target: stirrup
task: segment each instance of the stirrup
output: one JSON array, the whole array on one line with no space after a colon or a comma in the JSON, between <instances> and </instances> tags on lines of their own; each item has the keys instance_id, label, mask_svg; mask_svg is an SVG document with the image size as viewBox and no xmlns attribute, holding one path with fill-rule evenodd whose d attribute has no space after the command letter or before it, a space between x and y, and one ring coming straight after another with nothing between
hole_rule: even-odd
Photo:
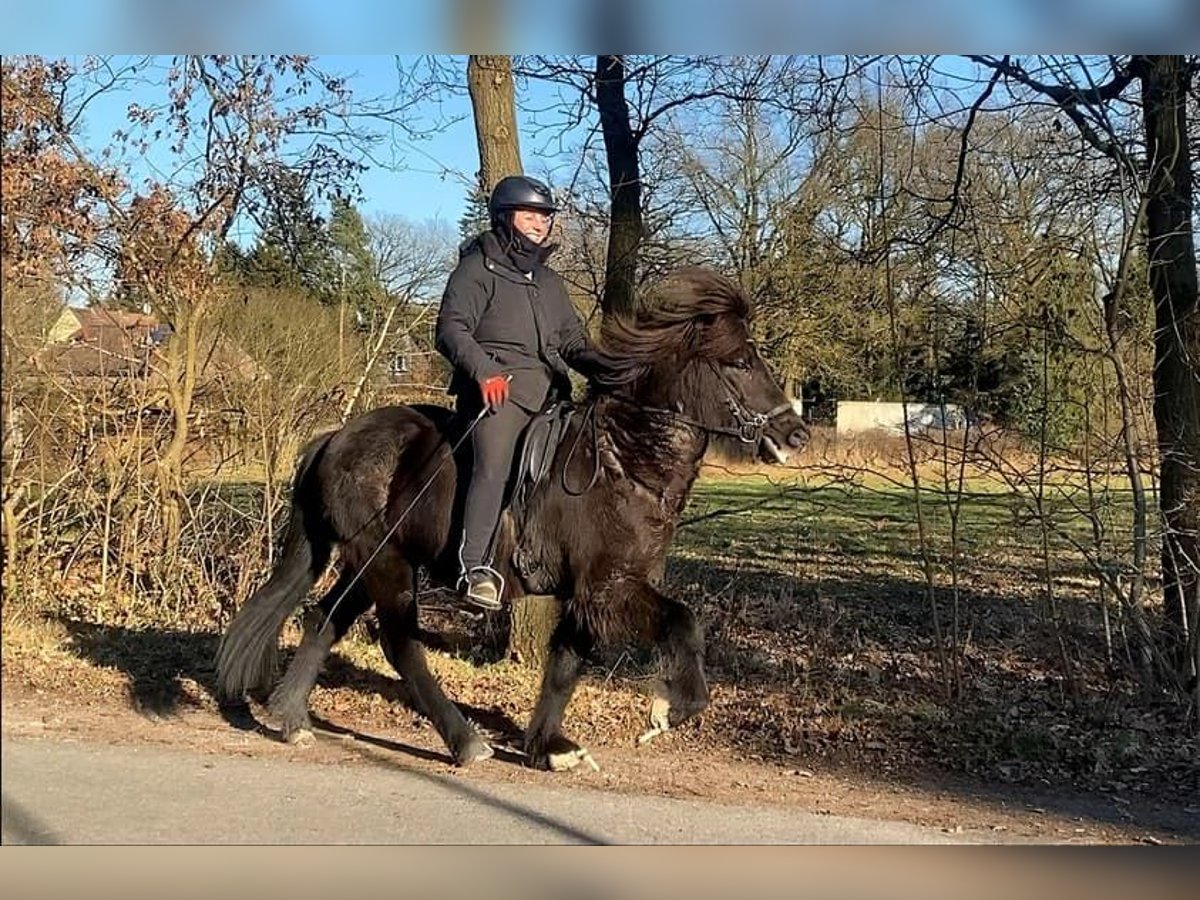
<instances>
[{"instance_id":1,"label":"stirrup","mask_svg":"<svg viewBox=\"0 0 1200 900\"><path fill-rule=\"evenodd\" d=\"M460 599L486 610L497 611L501 609L505 586L505 579L499 572L487 565L482 565L471 568L460 576L457 586ZM487 576L488 580L476 584L472 583L471 576L478 573Z\"/></svg>"}]
</instances>

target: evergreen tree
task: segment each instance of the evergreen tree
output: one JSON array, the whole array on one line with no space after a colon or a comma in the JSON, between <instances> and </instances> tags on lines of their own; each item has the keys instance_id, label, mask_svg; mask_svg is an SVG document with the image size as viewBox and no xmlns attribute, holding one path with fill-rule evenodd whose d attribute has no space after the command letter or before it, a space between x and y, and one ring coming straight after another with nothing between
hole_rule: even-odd
<instances>
[{"instance_id":1,"label":"evergreen tree","mask_svg":"<svg viewBox=\"0 0 1200 900\"><path fill-rule=\"evenodd\" d=\"M490 219L488 211L488 195L481 187L477 186L467 194L467 208L459 220L459 235L465 242L490 228Z\"/></svg>"},{"instance_id":2,"label":"evergreen tree","mask_svg":"<svg viewBox=\"0 0 1200 900\"><path fill-rule=\"evenodd\" d=\"M370 244L370 237L361 215L348 201L338 198L333 201L328 230L328 240L330 255L328 263L331 268L327 279L330 287L335 289L337 300L347 302L362 318L371 315L387 302L386 291L379 279L377 262Z\"/></svg>"}]
</instances>

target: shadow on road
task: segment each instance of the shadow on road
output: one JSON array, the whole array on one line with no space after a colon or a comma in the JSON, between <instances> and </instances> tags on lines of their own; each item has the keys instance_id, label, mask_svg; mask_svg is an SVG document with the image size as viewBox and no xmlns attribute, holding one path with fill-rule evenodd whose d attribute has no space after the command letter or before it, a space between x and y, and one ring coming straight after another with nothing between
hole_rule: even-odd
<instances>
[{"instance_id":1,"label":"shadow on road","mask_svg":"<svg viewBox=\"0 0 1200 900\"><path fill-rule=\"evenodd\" d=\"M563 837L579 843L600 845L609 843L604 839L517 803L500 798L474 787L460 778L448 777L398 764L396 755L405 755L450 764L453 760L446 754L437 753L392 740L366 734L315 718L314 725L324 732L355 739L346 743L347 749L353 749L365 762L386 767L401 767L406 774L421 779L462 796L550 830ZM522 764L523 756L495 746L497 759L516 764Z\"/></svg>"},{"instance_id":2,"label":"shadow on road","mask_svg":"<svg viewBox=\"0 0 1200 900\"><path fill-rule=\"evenodd\" d=\"M65 842L50 828L8 795L0 795L0 832L3 836L3 844L28 845L59 845Z\"/></svg>"}]
</instances>

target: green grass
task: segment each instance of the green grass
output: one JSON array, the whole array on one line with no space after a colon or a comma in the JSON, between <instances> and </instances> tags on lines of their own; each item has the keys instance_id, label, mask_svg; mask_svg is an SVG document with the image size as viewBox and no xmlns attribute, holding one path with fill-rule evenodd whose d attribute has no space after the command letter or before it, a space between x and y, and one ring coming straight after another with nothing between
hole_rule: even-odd
<instances>
[{"instance_id":1,"label":"green grass","mask_svg":"<svg viewBox=\"0 0 1200 900\"><path fill-rule=\"evenodd\" d=\"M683 558L710 558L783 571L821 560L911 576L924 564L916 498L911 488L881 479L841 483L807 480L773 481L759 475L702 478L695 487L673 549ZM1032 496L1015 492L1000 482L975 478L961 496L932 489L922 490L920 511L924 521L924 549L939 567L955 558L962 568L993 567L1004 562L1026 568L1039 563L1042 555L1042 522L1045 521L1052 574L1077 574L1086 562L1076 545L1090 547L1094 542L1091 520L1079 509L1088 503L1082 488L1065 483L1052 486L1043 505L1044 517L1038 518ZM1129 546L1132 508L1128 492L1110 491L1098 513L1110 542L1105 553L1114 554ZM957 515L956 556L951 536Z\"/></svg>"}]
</instances>

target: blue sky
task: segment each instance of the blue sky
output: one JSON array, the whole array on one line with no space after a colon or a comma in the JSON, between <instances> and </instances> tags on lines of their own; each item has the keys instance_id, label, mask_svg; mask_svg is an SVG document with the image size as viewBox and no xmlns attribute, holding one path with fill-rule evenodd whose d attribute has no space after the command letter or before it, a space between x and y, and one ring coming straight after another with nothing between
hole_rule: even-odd
<instances>
[{"instance_id":1,"label":"blue sky","mask_svg":"<svg viewBox=\"0 0 1200 900\"><path fill-rule=\"evenodd\" d=\"M396 140L376 154L380 164L371 164L359 181L364 194L361 206L364 212L398 214L417 221L440 219L454 225L462 212L468 185L479 165L469 102L465 96L447 97L438 119L455 120L431 129L427 140L412 141L397 132ZM126 90L114 91L91 102L84 120L84 142L95 151L103 147L115 131L128 125L126 112L130 103L161 102L164 95L162 87L141 85ZM356 97L388 96L396 91L395 57L381 56L319 57L318 64L323 70L348 76ZM131 178L145 177L152 169L152 162L166 159L168 154L151 152L149 161L131 160Z\"/></svg>"},{"instance_id":2,"label":"blue sky","mask_svg":"<svg viewBox=\"0 0 1200 900\"><path fill-rule=\"evenodd\" d=\"M478 154L470 103L464 88L457 92L442 92L440 104L426 103L417 112L420 137L415 138L398 129L389 130L380 146L364 162L368 166L358 180L362 193L360 208L365 214L395 214L417 222L439 220L454 229L465 208L465 199L478 169ZM131 103L158 104L166 97L162 82L171 57L155 58L149 77L138 78L136 84L98 96L89 103L83 122L84 143L96 153L111 141L114 131L128 127L127 109ZM392 97L397 91L396 57L391 55L319 55L315 62L322 71L347 77L355 100ZM563 149L539 134L530 114L518 109L522 156L527 172L554 180L555 169L564 181L578 162L575 135ZM127 157L124 164L135 185L171 160L169 152L152 148L147 159ZM519 88L519 100L531 109L552 105L558 88L532 81ZM456 63L463 70L466 57L443 57ZM133 57L114 57L112 62L115 67ZM403 57L403 64L412 64L416 57ZM68 57L77 64L83 57Z\"/></svg>"},{"instance_id":3,"label":"blue sky","mask_svg":"<svg viewBox=\"0 0 1200 900\"><path fill-rule=\"evenodd\" d=\"M358 182L362 192L360 207L365 214L395 214L416 222L439 221L454 229L465 207L465 199L479 163L469 100L463 91L442 93L440 107L428 103L418 111L423 138L417 140L395 128L376 153ZM85 118L85 143L97 150L107 145L114 131L127 125L126 111L131 102L161 103L166 95L162 83L171 58L157 57L153 67L162 70L124 91L114 91L94 100ZM547 178L557 190L564 188L578 164L582 134L570 135L562 146L537 131L531 114L518 109L523 161L528 172ZM395 55L333 55L316 57L320 69L347 77L356 100L391 97L398 90ZM534 80L521 86L519 100L529 110L554 106L559 89ZM971 65L958 57L940 59L937 68L945 74L966 74ZM152 171L145 160L129 160L129 175L136 184ZM455 81L461 81L466 57L454 57L459 70ZM598 140L592 142L591 154L603 152ZM151 150L151 160L166 158L167 154ZM411 65L415 56L401 59Z\"/></svg>"},{"instance_id":4,"label":"blue sky","mask_svg":"<svg viewBox=\"0 0 1200 900\"><path fill-rule=\"evenodd\" d=\"M479 162L470 103L464 91L442 93L440 105L427 103L417 111L420 139L393 128L382 145L375 151L359 181L362 192L360 208L365 214L382 213L399 215L414 221L439 220L456 227ZM128 126L127 109L131 103L157 104L165 98L163 82L171 57L156 57L149 78L140 78L126 90L115 90L91 101L84 122L86 143L96 151L108 143L114 131ZM555 140L556 130L539 131L533 113L517 109L523 160L528 173L547 178L556 189L562 190L577 169L584 130L579 129L562 142ZM389 55L333 55L316 57L318 69L347 77L356 100L391 97L397 90L396 56ZM559 92L571 90L530 80L519 87L519 105L529 110L555 107ZM151 149L150 160L128 159L130 177L136 184L152 172L153 161L164 165L170 154ZM443 57L458 64L460 84L466 57ZM601 140L593 139L590 153L603 153ZM939 69L954 70L955 60L942 60ZM412 65L417 57L401 57L403 65ZM112 60L114 67L131 57L117 57Z\"/></svg>"}]
</instances>

